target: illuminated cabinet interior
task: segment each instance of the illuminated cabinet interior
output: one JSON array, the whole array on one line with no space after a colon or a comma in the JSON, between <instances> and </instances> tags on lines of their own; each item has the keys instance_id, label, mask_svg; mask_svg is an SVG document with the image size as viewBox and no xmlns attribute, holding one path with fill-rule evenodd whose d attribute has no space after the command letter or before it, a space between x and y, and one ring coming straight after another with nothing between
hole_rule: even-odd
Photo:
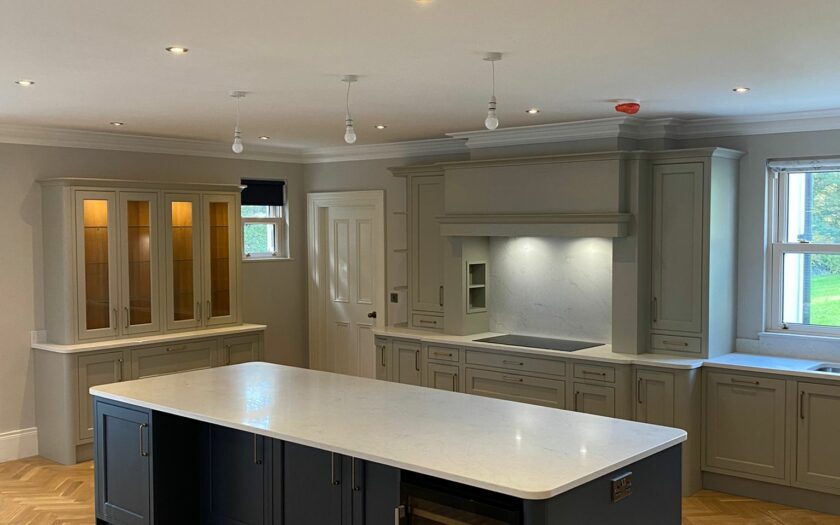
<instances>
[{"instance_id":1,"label":"illuminated cabinet interior","mask_svg":"<svg viewBox=\"0 0 840 525\"><path fill-rule=\"evenodd\" d=\"M135 182L74 179L41 180L44 216L45 280L47 340L52 343L69 344L147 334L151 335L183 330L197 330L209 326L241 324L239 290L241 241L238 186L160 183L153 188Z\"/></svg>"}]
</instances>

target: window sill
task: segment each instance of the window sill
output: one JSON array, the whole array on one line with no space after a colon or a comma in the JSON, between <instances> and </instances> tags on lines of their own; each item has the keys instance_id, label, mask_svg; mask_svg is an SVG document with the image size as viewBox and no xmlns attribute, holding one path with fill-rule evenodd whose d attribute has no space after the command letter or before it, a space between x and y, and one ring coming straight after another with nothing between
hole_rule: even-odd
<instances>
[{"instance_id":1,"label":"window sill","mask_svg":"<svg viewBox=\"0 0 840 525\"><path fill-rule=\"evenodd\" d=\"M274 262L293 261L296 259L289 257L243 257L242 261L247 263L254 262Z\"/></svg>"},{"instance_id":2,"label":"window sill","mask_svg":"<svg viewBox=\"0 0 840 525\"><path fill-rule=\"evenodd\" d=\"M776 331L758 332L758 340L756 345L746 352L768 355L835 362L840 360L840 336L814 335L798 333L787 333Z\"/></svg>"},{"instance_id":3,"label":"window sill","mask_svg":"<svg viewBox=\"0 0 840 525\"><path fill-rule=\"evenodd\" d=\"M766 338L772 339L777 338L781 341L784 340L791 342L797 341L804 342L808 341L819 342L823 342L837 344L840 340L840 334L836 335L833 335L814 333L794 332L782 330L774 331L767 331L759 332L758 335L759 339Z\"/></svg>"}]
</instances>

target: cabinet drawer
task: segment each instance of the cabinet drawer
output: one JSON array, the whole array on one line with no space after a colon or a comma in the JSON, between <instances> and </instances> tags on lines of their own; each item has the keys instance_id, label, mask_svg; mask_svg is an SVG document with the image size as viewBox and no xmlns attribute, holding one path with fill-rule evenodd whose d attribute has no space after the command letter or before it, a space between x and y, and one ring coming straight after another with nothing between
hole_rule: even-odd
<instances>
[{"instance_id":1,"label":"cabinet drawer","mask_svg":"<svg viewBox=\"0 0 840 525\"><path fill-rule=\"evenodd\" d=\"M210 368L214 365L214 357L217 345L215 340L209 340L178 344L174 343L166 346L136 349L131 352L131 360L132 378L137 379L145 377L168 374L186 371Z\"/></svg>"},{"instance_id":2,"label":"cabinet drawer","mask_svg":"<svg viewBox=\"0 0 840 525\"><path fill-rule=\"evenodd\" d=\"M702 353L701 342L700 338L653 334L651 336L651 345L652 349L674 352L697 354Z\"/></svg>"},{"instance_id":3,"label":"cabinet drawer","mask_svg":"<svg viewBox=\"0 0 840 525\"><path fill-rule=\"evenodd\" d=\"M428 344L426 347L427 359L437 361L459 362L461 349L457 347L455 347L433 344Z\"/></svg>"},{"instance_id":4,"label":"cabinet drawer","mask_svg":"<svg viewBox=\"0 0 840 525\"><path fill-rule=\"evenodd\" d=\"M444 318L441 316L437 316L426 314L412 313L412 327L418 328L438 330L444 330Z\"/></svg>"},{"instance_id":5,"label":"cabinet drawer","mask_svg":"<svg viewBox=\"0 0 840 525\"><path fill-rule=\"evenodd\" d=\"M575 363L574 366L574 377L578 379L601 381L613 383L615 382L615 369L609 366Z\"/></svg>"},{"instance_id":6,"label":"cabinet drawer","mask_svg":"<svg viewBox=\"0 0 840 525\"><path fill-rule=\"evenodd\" d=\"M561 380L533 377L520 374L478 369L466 368L466 392L471 394L557 408L565 408L565 381Z\"/></svg>"},{"instance_id":7,"label":"cabinet drawer","mask_svg":"<svg viewBox=\"0 0 840 525\"><path fill-rule=\"evenodd\" d=\"M494 353L471 350L466 350L466 363L470 364L502 368L562 376L566 375L566 365L564 361L528 357L516 354L508 354Z\"/></svg>"}]
</instances>

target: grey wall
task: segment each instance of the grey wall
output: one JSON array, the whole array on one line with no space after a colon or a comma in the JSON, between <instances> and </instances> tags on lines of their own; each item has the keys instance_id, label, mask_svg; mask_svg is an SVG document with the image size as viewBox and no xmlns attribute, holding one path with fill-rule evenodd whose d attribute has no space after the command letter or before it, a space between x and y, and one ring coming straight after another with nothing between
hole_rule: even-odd
<instances>
[{"instance_id":1,"label":"grey wall","mask_svg":"<svg viewBox=\"0 0 840 525\"><path fill-rule=\"evenodd\" d=\"M747 152L740 162L738 250L738 313L737 334L739 338L755 339L758 333L764 330L764 307L766 224L767 202L767 175L766 164L768 159L791 158L840 155L840 130L712 138L699 140L681 141L680 147L722 146Z\"/></svg>"},{"instance_id":2,"label":"grey wall","mask_svg":"<svg viewBox=\"0 0 840 525\"><path fill-rule=\"evenodd\" d=\"M289 183L292 261L243 263L243 312L245 321L266 324L266 356L270 361L306 366L305 200L302 167L294 164L124 152L0 144L0 237L0 296L4 297L0 320L0 433L35 426L32 361L30 355L30 331L43 329L44 315L42 275L41 203L38 179L62 177L83 177L162 181L169 180L217 183L237 183L243 177L287 179Z\"/></svg>"}]
</instances>

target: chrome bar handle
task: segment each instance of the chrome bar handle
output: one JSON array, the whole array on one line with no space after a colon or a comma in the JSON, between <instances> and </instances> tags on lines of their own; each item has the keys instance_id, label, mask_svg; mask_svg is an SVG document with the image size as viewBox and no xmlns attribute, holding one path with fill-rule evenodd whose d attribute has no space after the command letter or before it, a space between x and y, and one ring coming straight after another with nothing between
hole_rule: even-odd
<instances>
[{"instance_id":1,"label":"chrome bar handle","mask_svg":"<svg viewBox=\"0 0 840 525\"><path fill-rule=\"evenodd\" d=\"M335 453L331 453L331 472L330 476L331 478L330 483L335 486L339 485L340 481L336 479L335 460Z\"/></svg>"},{"instance_id":2,"label":"chrome bar handle","mask_svg":"<svg viewBox=\"0 0 840 525\"><path fill-rule=\"evenodd\" d=\"M149 455L148 451L145 450L144 443L144 429L148 427L147 423L143 423L139 425L139 443L140 455L144 457L148 457Z\"/></svg>"},{"instance_id":3,"label":"chrome bar handle","mask_svg":"<svg viewBox=\"0 0 840 525\"><path fill-rule=\"evenodd\" d=\"M805 391L800 391L799 396L799 412L800 418L801 420L805 420L805 403L804 405L805 397Z\"/></svg>"},{"instance_id":4,"label":"chrome bar handle","mask_svg":"<svg viewBox=\"0 0 840 525\"><path fill-rule=\"evenodd\" d=\"M642 388L643 380L640 376L637 381L637 401L640 405L641 404L643 403L642 398Z\"/></svg>"}]
</instances>

